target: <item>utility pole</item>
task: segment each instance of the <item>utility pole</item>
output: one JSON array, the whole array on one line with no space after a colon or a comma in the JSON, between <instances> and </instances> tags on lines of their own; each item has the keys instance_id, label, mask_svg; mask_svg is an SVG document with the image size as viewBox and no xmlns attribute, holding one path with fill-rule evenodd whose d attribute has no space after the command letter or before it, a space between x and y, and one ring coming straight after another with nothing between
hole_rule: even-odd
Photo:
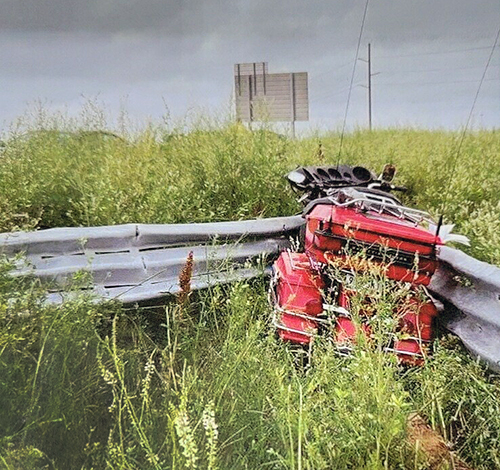
<instances>
[{"instance_id":1,"label":"utility pole","mask_svg":"<svg viewBox=\"0 0 500 470\"><path fill-rule=\"evenodd\" d=\"M368 58L367 62L368 68L368 113L369 129L371 132L372 128L372 94L371 79L372 75L371 70L371 45L372 44L368 43Z\"/></svg>"},{"instance_id":2,"label":"utility pole","mask_svg":"<svg viewBox=\"0 0 500 470\"><path fill-rule=\"evenodd\" d=\"M381 72L372 73L371 60L371 45L372 44L368 43L368 51L367 60L362 58L357 59L367 63L368 70L367 71L367 86L361 85L363 88L367 88L368 92L368 118L369 130L372 131L372 77L377 75Z\"/></svg>"}]
</instances>

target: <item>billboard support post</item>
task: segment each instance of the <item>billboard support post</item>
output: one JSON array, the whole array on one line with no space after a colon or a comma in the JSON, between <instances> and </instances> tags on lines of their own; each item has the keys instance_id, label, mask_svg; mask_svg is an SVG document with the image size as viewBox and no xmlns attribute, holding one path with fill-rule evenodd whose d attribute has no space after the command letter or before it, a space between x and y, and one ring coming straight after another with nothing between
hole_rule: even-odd
<instances>
[{"instance_id":1,"label":"billboard support post","mask_svg":"<svg viewBox=\"0 0 500 470\"><path fill-rule=\"evenodd\" d=\"M295 105L296 107L295 90L295 78L294 73L290 73L290 94L291 100L290 98L291 108L291 123L292 139L295 139L295 124L296 112Z\"/></svg>"}]
</instances>

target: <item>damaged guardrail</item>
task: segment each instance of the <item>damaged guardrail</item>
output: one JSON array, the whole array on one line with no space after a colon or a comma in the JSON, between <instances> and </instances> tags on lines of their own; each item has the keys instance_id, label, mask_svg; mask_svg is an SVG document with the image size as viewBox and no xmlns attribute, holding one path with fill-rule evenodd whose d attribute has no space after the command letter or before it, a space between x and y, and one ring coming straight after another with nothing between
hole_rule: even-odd
<instances>
[{"instance_id":1,"label":"damaged guardrail","mask_svg":"<svg viewBox=\"0 0 500 470\"><path fill-rule=\"evenodd\" d=\"M262 273L262 269L246 266L246 261L263 255L276 253L290 246L290 237L296 234L305 221L299 216L230 222L162 225L134 224L85 228L57 228L34 232L17 232L0 234L0 252L10 258L22 254L13 275L34 275L49 287L48 302L60 303L70 294L65 289L71 282L75 274L85 270L92 274L93 281L92 292L102 299L119 299L125 303L149 300L179 292L178 278L189 253L193 251L194 263L191 289L198 289L225 282L254 277Z\"/></svg>"},{"instance_id":2,"label":"damaged guardrail","mask_svg":"<svg viewBox=\"0 0 500 470\"><path fill-rule=\"evenodd\" d=\"M474 357L478 357L485 361L492 370L500 373L500 268L478 260L458 250L444 246L439 249L438 257L440 261L439 269L433 276L429 289L435 294L453 306L445 310L444 314L440 317L445 327L458 336Z\"/></svg>"},{"instance_id":3,"label":"damaged guardrail","mask_svg":"<svg viewBox=\"0 0 500 470\"><path fill-rule=\"evenodd\" d=\"M276 254L290 246L290 237L296 236L305 222L301 216L293 216L235 222L159 225L135 224L86 228L57 228L34 232L17 232L0 234L0 253L10 258L22 253L13 275L34 275L49 286L47 301L59 304L72 294L64 288L78 271L89 271L93 278L92 292L100 299L118 299L125 303L150 300L179 292L178 279L189 252L193 251L194 265L191 289L199 289L217 284L255 277L263 273L261 269L247 265L246 261L268 254ZM451 305L441 316L444 326L457 335L474 356L483 359L493 371L500 372L500 268L479 261L458 250L444 246L439 248L438 257L441 263L429 286L434 295Z\"/></svg>"}]
</instances>

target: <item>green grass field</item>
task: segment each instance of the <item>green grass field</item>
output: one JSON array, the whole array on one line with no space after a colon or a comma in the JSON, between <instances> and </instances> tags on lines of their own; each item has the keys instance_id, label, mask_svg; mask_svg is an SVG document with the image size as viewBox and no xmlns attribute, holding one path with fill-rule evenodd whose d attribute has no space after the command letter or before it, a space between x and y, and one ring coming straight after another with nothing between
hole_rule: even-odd
<instances>
[{"instance_id":1,"label":"green grass field","mask_svg":"<svg viewBox=\"0 0 500 470\"><path fill-rule=\"evenodd\" d=\"M146 308L126 308L116 303L96 304L84 296L56 308L42 305L43 289L34 280L11 278L9 263L3 261L0 276L0 466L9 469L161 469L174 468L245 469L428 468L425 456L407 444L406 422L410 413L419 412L443 436L455 453L476 469L500 468L500 381L469 358L455 339L445 335L435 342L433 356L423 368L404 370L374 345L360 346L351 358L338 357L330 343L319 341L313 347L310 369L298 368L289 349L276 341L269 327L265 278L192 294L188 303L165 300L165 305ZM188 132L169 125L151 126L120 138L98 132L106 123L83 120L69 123L45 118L7 132L0 150L0 231L29 230L61 226L92 226L135 222L162 223L229 220L295 214L300 208L282 175L300 164L337 164L339 141L338 133L315 135L293 141L266 129L251 132L238 124L206 120ZM500 131L469 132L456 159L459 132L394 129L346 134L341 163L359 163L378 171L387 162L398 166L397 183L411 188L405 199L409 204L443 216L471 239L470 254L500 265ZM389 312L393 301L381 289L379 302Z\"/></svg>"}]
</instances>

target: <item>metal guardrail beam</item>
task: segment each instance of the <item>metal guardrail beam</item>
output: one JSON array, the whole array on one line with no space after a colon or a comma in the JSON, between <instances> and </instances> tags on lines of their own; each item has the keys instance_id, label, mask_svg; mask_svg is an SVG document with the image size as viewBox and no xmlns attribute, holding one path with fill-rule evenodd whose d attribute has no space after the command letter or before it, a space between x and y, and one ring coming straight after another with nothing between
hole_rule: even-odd
<instances>
[{"instance_id":1,"label":"metal guardrail beam","mask_svg":"<svg viewBox=\"0 0 500 470\"><path fill-rule=\"evenodd\" d=\"M478 357L485 361L492 370L500 373L500 268L478 260L458 250L445 246L440 248L438 257L441 262L438 270L433 277L429 288L436 295L453 305L456 309L449 309L441 318L445 327L458 336L474 357Z\"/></svg>"},{"instance_id":2,"label":"metal guardrail beam","mask_svg":"<svg viewBox=\"0 0 500 470\"><path fill-rule=\"evenodd\" d=\"M217 284L255 277L262 274L262 269L246 265L247 260L267 254L275 254L290 246L289 238L296 235L306 221L300 216L233 222L163 225L132 224L117 226L85 228L59 228L33 232L0 233L0 253L10 258L18 254L24 255L18 262L14 275L34 275L49 286L48 302L60 303L73 294L64 289L78 271L91 271L93 278L93 293L100 299L118 299L125 303L136 302L158 298L179 292L178 278L190 250L194 255L194 267L191 285L194 290ZM479 261L458 250L444 246L439 251L440 267L433 277L429 289L437 296L455 307L446 311L441 317L445 326L460 338L473 355L485 361L491 369L500 373L500 268Z\"/></svg>"},{"instance_id":3,"label":"metal guardrail beam","mask_svg":"<svg viewBox=\"0 0 500 470\"><path fill-rule=\"evenodd\" d=\"M126 303L152 299L179 292L178 279L190 251L194 254L193 278L191 283L193 290L215 284L253 277L262 273L262 269L245 266L247 260L267 254L277 253L290 245L289 237L294 236L305 221L299 216L233 222L160 225L135 224L87 228L57 228L34 232L17 232L0 234L0 252L11 258L18 254L23 254L13 275L33 274L50 288L47 301L61 303L68 294L63 288L69 285L74 275L80 271L89 271L93 277L93 293L104 300L117 298Z\"/></svg>"}]
</instances>

